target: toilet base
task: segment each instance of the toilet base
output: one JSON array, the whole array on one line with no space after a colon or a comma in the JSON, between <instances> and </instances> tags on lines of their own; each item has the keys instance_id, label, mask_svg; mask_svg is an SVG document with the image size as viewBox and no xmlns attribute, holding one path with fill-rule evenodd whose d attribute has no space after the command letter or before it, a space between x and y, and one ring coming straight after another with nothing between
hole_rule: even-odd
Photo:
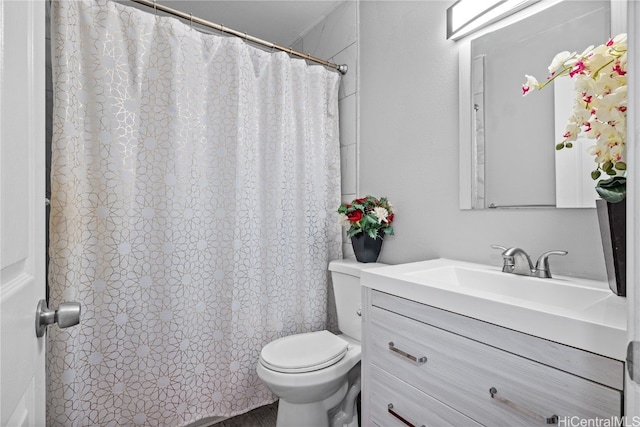
<instances>
[{"instance_id":1,"label":"toilet base","mask_svg":"<svg viewBox=\"0 0 640 427\"><path fill-rule=\"evenodd\" d=\"M329 427L328 410L319 402L307 404L295 404L283 401L281 398L278 407L278 411L276 427ZM305 424L301 425L299 420L304 420Z\"/></svg>"},{"instance_id":2,"label":"toilet base","mask_svg":"<svg viewBox=\"0 0 640 427\"><path fill-rule=\"evenodd\" d=\"M360 375L360 363L348 374L348 380L332 395L321 401L309 403L292 403L280 398L279 402L276 427L359 427L357 405L357 398L361 390Z\"/></svg>"},{"instance_id":3,"label":"toilet base","mask_svg":"<svg viewBox=\"0 0 640 427\"><path fill-rule=\"evenodd\" d=\"M352 402L350 412L352 416L348 418L340 415L345 415L342 411L330 421L331 402L326 401L304 404L295 404L279 399L276 427L359 427L357 409L357 402ZM334 406L340 403L338 399ZM304 424L301 424L301 420L304 420Z\"/></svg>"}]
</instances>

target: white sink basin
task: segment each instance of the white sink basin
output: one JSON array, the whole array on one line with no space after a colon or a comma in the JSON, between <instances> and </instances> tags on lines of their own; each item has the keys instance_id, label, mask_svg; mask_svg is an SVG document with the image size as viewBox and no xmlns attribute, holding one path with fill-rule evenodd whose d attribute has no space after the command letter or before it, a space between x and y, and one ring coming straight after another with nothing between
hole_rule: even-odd
<instances>
[{"instance_id":1,"label":"white sink basin","mask_svg":"<svg viewBox=\"0 0 640 427\"><path fill-rule=\"evenodd\" d=\"M499 270L485 270L458 265L449 265L405 273L411 277L424 281L432 286L445 288L453 291L479 294L484 293L492 293L500 299L513 298L526 302L563 308L569 307L574 310L581 310L611 295L611 290L586 286L560 279L545 279L505 273Z\"/></svg>"},{"instance_id":2,"label":"white sink basin","mask_svg":"<svg viewBox=\"0 0 640 427\"><path fill-rule=\"evenodd\" d=\"M365 270L361 274L362 286L463 315L624 361L626 355L627 327L627 304L625 298L613 295L606 282L559 276L547 279L503 273L500 266L490 266L445 259L432 260L387 266Z\"/></svg>"}]
</instances>

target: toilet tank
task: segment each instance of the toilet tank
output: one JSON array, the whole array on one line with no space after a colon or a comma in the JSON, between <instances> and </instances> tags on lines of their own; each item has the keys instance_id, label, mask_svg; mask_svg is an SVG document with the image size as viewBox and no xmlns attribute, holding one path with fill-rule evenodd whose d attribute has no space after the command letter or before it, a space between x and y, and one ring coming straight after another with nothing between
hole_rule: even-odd
<instances>
[{"instance_id":1,"label":"toilet tank","mask_svg":"<svg viewBox=\"0 0 640 427\"><path fill-rule=\"evenodd\" d=\"M354 259L343 259L330 262L329 267L331 274L336 304L336 308L338 320L338 326L341 332L359 341L361 340L361 317L359 313L361 309L361 297L360 274L362 270L384 266L386 264L378 263L362 263L358 262Z\"/></svg>"}]
</instances>

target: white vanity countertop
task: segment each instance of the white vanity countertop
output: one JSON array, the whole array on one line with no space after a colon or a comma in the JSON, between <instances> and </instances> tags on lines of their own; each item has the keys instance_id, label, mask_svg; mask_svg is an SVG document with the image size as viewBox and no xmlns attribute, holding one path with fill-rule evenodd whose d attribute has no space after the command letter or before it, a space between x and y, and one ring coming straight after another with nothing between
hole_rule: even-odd
<instances>
[{"instance_id":1,"label":"white vanity countertop","mask_svg":"<svg viewBox=\"0 0 640 427\"><path fill-rule=\"evenodd\" d=\"M499 267L445 259L431 260L376 268L361 271L361 284L366 287L505 327L619 360L625 360L627 337L627 298L615 296L610 290L607 283L585 279L557 276L551 279L536 278L503 273Z\"/></svg>"}]
</instances>

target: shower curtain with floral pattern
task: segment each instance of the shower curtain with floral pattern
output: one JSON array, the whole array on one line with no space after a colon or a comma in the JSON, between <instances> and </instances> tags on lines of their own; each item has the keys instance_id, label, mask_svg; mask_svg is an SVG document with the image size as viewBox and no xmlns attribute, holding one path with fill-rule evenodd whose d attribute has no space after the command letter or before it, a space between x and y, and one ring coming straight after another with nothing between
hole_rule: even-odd
<instances>
[{"instance_id":1,"label":"shower curtain with floral pattern","mask_svg":"<svg viewBox=\"0 0 640 427\"><path fill-rule=\"evenodd\" d=\"M52 38L54 86L50 268L50 307L72 299L82 304L82 324L68 329L49 328L48 345L48 422L50 426L179 426L210 416L231 416L275 400L254 371L262 346L278 337L327 327L328 261L341 257L341 231L335 211L340 202L340 173L337 102L339 77L336 72L245 44L241 39L203 33L179 21L109 1L59 0L52 2Z\"/></svg>"}]
</instances>

